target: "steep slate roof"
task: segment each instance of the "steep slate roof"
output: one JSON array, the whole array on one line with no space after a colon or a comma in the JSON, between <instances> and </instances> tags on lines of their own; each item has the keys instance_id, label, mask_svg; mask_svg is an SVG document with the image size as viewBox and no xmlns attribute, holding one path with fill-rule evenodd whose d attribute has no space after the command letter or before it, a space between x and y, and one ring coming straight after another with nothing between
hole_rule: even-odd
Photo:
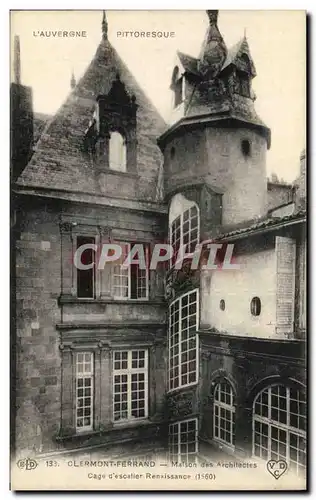
<instances>
[{"instance_id":1,"label":"steep slate roof","mask_svg":"<svg viewBox=\"0 0 316 500\"><path fill-rule=\"evenodd\" d=\"M143 92L133 76L107 39L103 38L98 47L95 55L85 73L56 114L54 118L47 123L36 146L33 156L17 181L17 186L67 190L73 192L80 192L101 194L93 166L82 152L83 137L92 117L96 102L96 97L100 94L107 94L118 72L127 92L135 95L138 107L137 114L137 158L139 198L151 200L155 198L156 188L161 160L161 153L155 140L167 126L153 105Z\"/></svg>"},{"instance_id":2,"label":"steep slate roof","mask_svg":"<svg viewBox=\"0 0 316 500\"><path fill-rule=\"evenodd\" d=\"M34 139L33 140L33 144L36 145L47 123L52 117L51 115L36 112L35 114L34 112L33 123L33 135Z\"/></svg>"},{"instance_id":3,"label":"steep slate roof","mask_svg":"<svg viewBox=\"0 0 316 500\"><path fill-rule=\"evenodd\" d=\"M197 70L198 59L177 50L177 54L180 60L180 61L184 68L186 72L191 73L197 75L199 75L198 68Z\"/></svg>"},{"instance_id":4,"label":"steep slate roof","mask_svg":"<svg viewBox=\"0 0 316 500\"><path fill-rule=\"evenodd\" d=\"M248 42L246 38L247 37L244 37L241 39L234 45L228 50L228 53L225 61L221 69L221 71L222 71L231 64L233 64L240 55L244 53L248 55L250 62L253 76L256 76L256 72L251 56Z\"/></svg>"}]
</instances>

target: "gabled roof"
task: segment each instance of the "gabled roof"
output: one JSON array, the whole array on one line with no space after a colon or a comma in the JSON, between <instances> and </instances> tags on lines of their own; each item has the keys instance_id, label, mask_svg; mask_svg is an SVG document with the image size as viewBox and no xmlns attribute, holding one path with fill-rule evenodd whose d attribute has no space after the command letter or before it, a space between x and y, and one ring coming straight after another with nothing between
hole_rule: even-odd
<instances>
[{"instance_id":1,"label":"gabled roof","mask_svg":"<svg viewBox=\"0 0 316 500\"><path fill-rule=\"evenodd\" d=\"M177 54L183 67L186 72L191 73L199 76L199 72L197 68L198 60L198 59L177 50Z\"/></svg>"},{"instance_id":2,"label":"gabled roof","mask_svg":"<svg viewBox=\"0 0 316 500\"><path fill-rule=\"evenodd\" d=\"M251 67L252 76L256 76L256 72L254 64L251 56L248 42L246 37L241 38L236 44L231 47L228 51L226 59L221 69L221 72L231 64L234 64L238 58L239 57L243 54L247 54L248 55Z\"/></svg>"},{"instance_id":3,"label":"gabled roof","mask_svg":"<svg viewBox=\"0 0 316 500\"><path fill-rule=\"evenodd\" d=\"M52 117L51 115L35 112L33 118L33 135L34 139L33 140L33 144L36 145L47 123Z\"/></svg>"},{"instance_id":4,"label":"gabled roof","mask_svg":"<svg viewBox=\"0 0 316 500\"><path fill-rule=\"evenodd\" d=\"M165 130L166 124L150 101L143 92L133 76L107 39L103 38L98 47L94 57L84 74L52 120L47 123L36 146L33 156L17 181L17 186L67 190L73 192L80 192L102 194L92 165L88 158L83 154L82 148L84 135L94 112L97 95L108 93L118 72L130 95L134 94L136 98L137 110L137 167L139 176L138 189L140 199L154 199L161 158L161 154L155 139Z\"/></svg>"}]
</instances>

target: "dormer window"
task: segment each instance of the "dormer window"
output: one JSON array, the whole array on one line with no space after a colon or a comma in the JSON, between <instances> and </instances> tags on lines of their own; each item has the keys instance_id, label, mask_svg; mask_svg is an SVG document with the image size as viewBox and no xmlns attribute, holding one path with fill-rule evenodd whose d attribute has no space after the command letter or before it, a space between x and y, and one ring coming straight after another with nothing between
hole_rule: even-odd
<instances>
[{"instance_id":1,"label":"dormer window","mask_svg":"<svg viewBox=\"0 0 316 500\"><path fill-rule=\"evenodd\" d=\"M250 81L251 67L248 55L243 53L238 59L237 72L237 92L241 95L245 97L250 97Z\"/></svg>"},{"instance_id":2,"label":"dormer window","mask_svg":"<svg viewBox=\"0 0 316 500\"><path fill-rule=\"evenodd\" d=\"M175 85L175 89L174 90L175 94L174 99L174 107L177 107L183 100L183 78L180 78Z\"/></svg>"},{"instance_id":3,"label":"dormer window","mask_svg":"<svg viewBox=\"0 0 316 500\"><path fill-rule=\"evenodd\" d=\"M172 82L172 88L174 92L174 106L175 108L181 104L183 102L185 93L184 94L185 88L185 82L184 78L180 73L178 66L176 66L173 73Z\"/></svg>"},{"instance_id":4,"label":"dormer window","mask_svg":"<svg viewBox=\"0 0 316 500\"><path fill-rule=\"evenodd\" d=\"M118 131L114 131L110 133L109 146L109 165L110 169L122 172L126 172L126 141L124 137Z\"/></svg>"},{"instance_id":5,"label":"dormer window","mask_svg":"<svg viewBox=\"0 0 316 500\"><path fill-rule=\"evenodd\" d=\"M243 96L246 97L250 97L250 84L249 77L247 74L247 73L242 72L238 72L237 74L238 84L237 82L238 88L238 93Z\"/></svg>"}]
</instances>

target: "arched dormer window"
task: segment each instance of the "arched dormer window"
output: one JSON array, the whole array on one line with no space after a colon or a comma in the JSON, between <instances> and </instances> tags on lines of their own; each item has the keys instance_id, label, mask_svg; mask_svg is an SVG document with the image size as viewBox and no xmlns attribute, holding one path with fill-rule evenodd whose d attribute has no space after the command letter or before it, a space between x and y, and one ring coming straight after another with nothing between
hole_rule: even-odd
<instances>
[{"instance_id":1,"label":"arched dormer window","mask_svg":"<svg viewBox=\"0 0 316 500\"><path fill-rule=\"evenodd\" d=\"M199 208L196 203L186 198L180 194L174 196L170 205L169 214L169 237L170 243L173 248L173 257L172 262L175 263L178 252L181 247L185 246L185 252L190 253L194 252L196 246L199 242L200 234L200 219Z\"/></svg>"},{"instance_id":2,"label":"arched dormer window","mask_svg":"<svg viewBox=\"0 0 316 500\"><path fill-rule=\"evenodd\" d=\"M124 172L126 171L126 141L124 137L117 131L113 131L110 133L109 146L109 169Z\"/></svg>"}]
</instances>

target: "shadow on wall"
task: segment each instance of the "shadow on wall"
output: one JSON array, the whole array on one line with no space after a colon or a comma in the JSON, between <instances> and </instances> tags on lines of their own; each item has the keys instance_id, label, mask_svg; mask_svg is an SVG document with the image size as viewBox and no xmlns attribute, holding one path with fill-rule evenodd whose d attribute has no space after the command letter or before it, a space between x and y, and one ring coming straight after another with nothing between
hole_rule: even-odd
<instances>
[{"instance_id":1,"label":"shadow on wall","mask_svg":"<svg viewBox=\"0 0 316 500\"><path fill-rule=\"evenodd\" d=\"M35 454L42 451L42 437L41 418L40 413L33 403L29 400L22 403L17 412L16 421L16 457L19 458L19 454L25 458L25 454L30 455Z\"/></svg>"}]
</instances>

